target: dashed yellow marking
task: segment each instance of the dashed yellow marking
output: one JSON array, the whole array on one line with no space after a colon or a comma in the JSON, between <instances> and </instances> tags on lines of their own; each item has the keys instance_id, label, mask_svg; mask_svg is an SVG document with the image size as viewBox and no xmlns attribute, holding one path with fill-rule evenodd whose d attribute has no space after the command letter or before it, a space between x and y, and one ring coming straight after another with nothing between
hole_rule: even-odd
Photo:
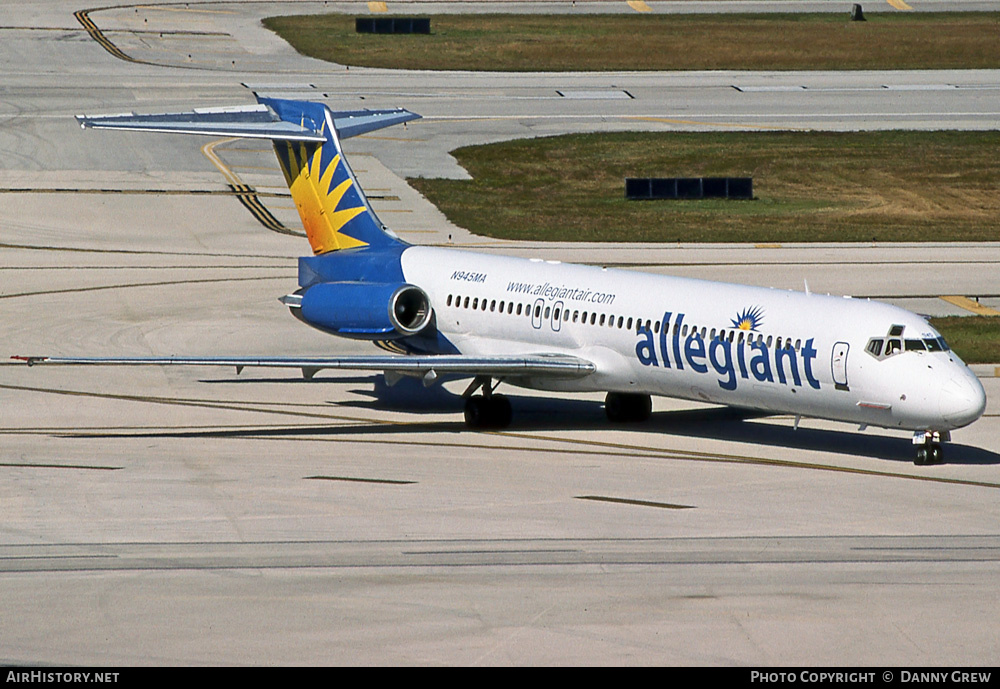
<instances>
[{"instance_id":1,"label":"dashed yellow marking","mask_svg":"<svg viewBox=\"0 0 1000 689\"><path fill-rule=\"evenodd\" d=\"M694 506L687 505L657 502L643 500L600 496L586 495L584 496L577 496L577 499L604 502L629 505L660 508L667 509L692 509Z\"/></svg>"},{"instance_id":2,"label":"dashed yellow marking","mask_svg":"<svg viewBox=\"0 0 1000 689\"><path fill-rule=\"evenodd\" d=\"M754 245L757 249L775 248L780 248L783 246L779 243L758 243Z\"/></svg>"},{"instance_id":3,"label":"dashed yellow marking","mask_svg":"<svg viewBox=\"0 0 1000 689\"><path fill-rule=\"evenodd\" d=\"M913 9L912 7L902 0L887 0L888 4L895 8L900 10L909 11Z\"/></svg>"},{"instance_id":4,"label":"dashed yellow marking","mask_svg":"<svg viewBox=\"0 0 1000 689\"><path fill-rule=\"evenodd\" d=\"M384 13L388 11L386 2L367 2L368 8L371 13Z\"/></svg>"},{"instance_id":5,"label":"dashed yellow marking","mask_svg":"<svg viewBox=\"0 0 1000 689\"><path fill-rule=\"evenodd\" d=\"M399 485L406 485L415 484L417 481L405 480L346 477L329 476L318 475L303 477L307 480L322 480L333 481L354 482Z\"/></svg>"},{"instance_id":6,"label":"dashed yellow marking","mask_svg":"<svg viewBox=\"0 0 1000 689\"><path fill-rule=\"evenodd\" d=\"M1000 316L1000 311L980 304L977 302L964 296L941 296L940 299L966 310L981 316Z\"/></svg>"},{"instance_id":7,"label":"dashed yellow marking","mask_svg":"<svg viewBox=\"0 0 1000 689\"><path fill-rule=\"evenodd\" d=\"M634 10L638 12L650 12L652 11L649 5L645 2L641 0L627 0L627 4Z\"/></svg>"}]
</instances>

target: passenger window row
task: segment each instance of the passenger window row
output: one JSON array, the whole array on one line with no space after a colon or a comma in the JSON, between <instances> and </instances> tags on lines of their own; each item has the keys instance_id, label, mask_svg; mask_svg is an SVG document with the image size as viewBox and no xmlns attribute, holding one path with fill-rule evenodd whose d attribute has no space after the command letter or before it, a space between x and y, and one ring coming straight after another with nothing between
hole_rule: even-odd
<instances>
[{"instance_id":1,"label":"passenger window row","mask_svg":"<svg viewBox=\"0 0 1000 689\"><path fill-rule=\"evenodd\" d=\"M532 317L547 320L551 318L558 321L578 323L588 325L632 330L634 323L637 333L642 329L643 319L577 310L573 310L557 307L526 304L459 295L448 295L445 304L449 307L511 315ZM652 327L652 322L646 319L645 327ZM659 332L660 324L658 321L655 325L655 332Z\"/></svg>"},{"instance_id":2,"label":"passenger window row","mask_svg":"<svg viewBox=\"0 0 1000 689\"><path fill-rule=\"evenodd\" d=\"M680 329L681 338L692 337L713 340L717 339L740 345L749 346L757 343L769 348L773 346L778 349L791 349L798 352L802 347L802 339L800 338L794 340L790 337L779 337L735 328L731 329L709 330L704 327L691 326L690 331L688 325L684 324ZM674 322L674 333L678 331L678 324Z\"/></svg>"},{"instance_id":3,"label":"passenger window row","mask_svg":"<svg viewBox=\"0 0 1000 689\"><path fill-rule=\"evenodd\" d=\"M600 327L634 330L637 334L646 329L658 335L662 327L668 327L658 320L645 319L556 307L526 304L509 301L448 294L445 306L455 308L512 315L556 320ZM710 329L674 322L672 330L683 338L694 337L713 340L718 339L750 347L755 341L771 348L801 350L802 339L783 338L739 329Z\"/></svg>"},{"instance_id":4,"label":"passenger window row","mask_svg":"<svg viewBox=\"0 0 1000 689\"><path fill-rule=\"evenodd\" d=\"M486 299L472 298L468 296L448 295L446 305L449 307L477 310L496 312L519 316L524 314L531 315L531 306L519 303L499 301L499 311L497 308L498 304L497 300L490 301Z\"/></svg>"}]
</instances>

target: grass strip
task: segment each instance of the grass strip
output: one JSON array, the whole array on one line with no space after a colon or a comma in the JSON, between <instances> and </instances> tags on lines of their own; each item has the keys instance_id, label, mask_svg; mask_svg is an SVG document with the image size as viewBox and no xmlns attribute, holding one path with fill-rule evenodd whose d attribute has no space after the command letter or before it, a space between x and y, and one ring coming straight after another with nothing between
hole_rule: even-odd
<instances>
[{"instance_id":1,"label":"grass strip","mask_svg":"<svg viewBox=\"0 0 1000 689\"><path fill-rule=\"evenodd\" d=\"M952 349L967 363L971 364L1000 362L1000 317L978 316L954 316L930 319L930 324L941 333Z\"/></svg>"},{"instance_id":2,"label":"grass strip","mask_svg":"<svg viewBox=\"0 0 1000 689\"><path fill-rule=\"evenodd\" d=\"M483 236L522 240L629 242L861 242L996 241L1000 234L1000 132L921 132L889 131L841 133L805 132L611 133L557 136L461 148L452 152L473 180L413 179L409 182L458 225ZM700 177L704 176L753 177L755 200L628 201L624 197L625 177Z\"/></svg>"},{"instance_id":3,"label":"grass strip","mask_svg":"<svg viewBox=\"0 0 1000 689\"><path fill-rule=\"evenodd\" d=\"M304 55L345 65L409 69L507 71L698 70L857 70L970 68L991 69L1000 67L1000 13L872 13L865 22L849 22L847 4L843 13L791 14L659 15L432 15L432 35L380 35L355 33L355 16L333 14L265 18L264 23Z\"/></svg>"}]
</instances>

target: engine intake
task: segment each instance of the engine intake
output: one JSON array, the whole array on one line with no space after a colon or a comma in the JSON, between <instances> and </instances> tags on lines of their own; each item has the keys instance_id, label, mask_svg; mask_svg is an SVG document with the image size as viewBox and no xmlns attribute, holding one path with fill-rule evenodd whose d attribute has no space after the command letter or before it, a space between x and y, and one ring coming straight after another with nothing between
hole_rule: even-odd
<instances>
[{"instance_id":1,"label":"engine intake","mask_svg":"<svg viewBox=\"0 0 1000 689\"><path fill-rule=\"evenodd\" d=\"M336 282L315 284L302 293L299 308L288 302L296 316L313 327L342 336L360 339L394 339L418 334L430 323L433 313L428 296L417 286L406 283L379 283Z\"/></svg>"},{"instance_id":2,"label":"engine intake","mask_svg":"<svg viewBox=\"0 0 1000 689\"><path fill-rule=\"evenodd\" d=\"M419 288L413 285L403 285L394 291L389 303L389 315L395 329L406 335L413 335L418 333L428 325L432 314L432 310L427 295Z\"/></svg>"}]
</instances>

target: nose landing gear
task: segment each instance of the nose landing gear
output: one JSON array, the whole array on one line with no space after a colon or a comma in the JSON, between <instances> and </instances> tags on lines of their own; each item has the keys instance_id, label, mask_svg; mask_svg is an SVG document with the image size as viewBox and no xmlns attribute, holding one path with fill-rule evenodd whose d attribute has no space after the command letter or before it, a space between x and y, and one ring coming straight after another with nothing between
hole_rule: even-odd
<instances>
[{"instance_id":1,"label":"nose landing gear","mask_svg":"<svg viewBox=\"0 0 1000 689\"><path fill-rule=\"evenodd\" d=\"M914 433L913 440L913 444L916 448L916 455L914 460L914 464L920 466L934 464L939 464L943 462L943 457L942 442L950 439L949 434L932 431L919 431Z\"/></svg>"}]
</instances>

